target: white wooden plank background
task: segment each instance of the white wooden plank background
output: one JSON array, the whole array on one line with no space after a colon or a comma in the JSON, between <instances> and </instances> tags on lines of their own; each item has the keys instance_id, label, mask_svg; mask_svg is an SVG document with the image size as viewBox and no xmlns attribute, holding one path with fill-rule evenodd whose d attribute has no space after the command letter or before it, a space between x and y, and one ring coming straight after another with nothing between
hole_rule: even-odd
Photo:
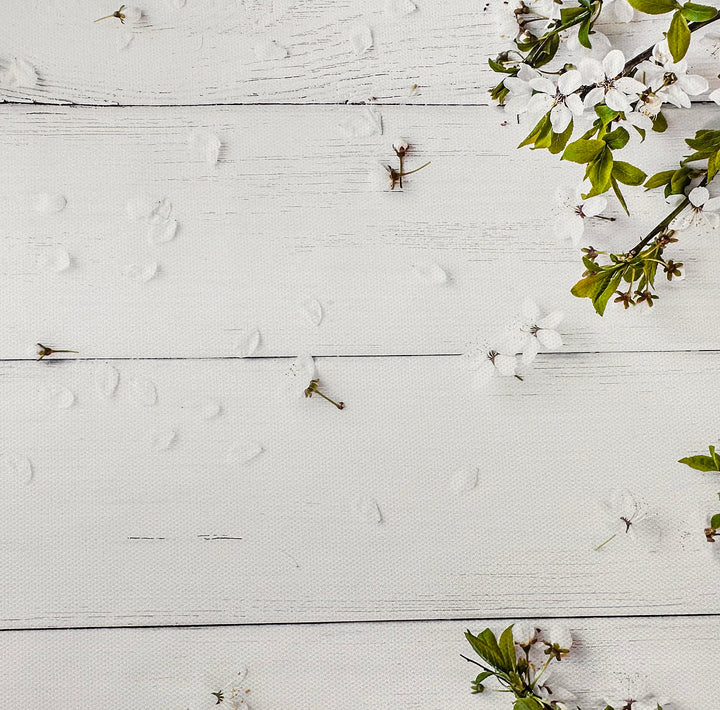
<instances>
[{"instance_id":1,"label":"white wooden plank background","mask_svg":"<svg viewBox=\"0 0 720 710\"><path fill-rule=\"evenodd\" d=\"M241 331L257 327L263 335L258 355L292 355L308 350L324 355L462 353L477 336L488 336L515 316L524 297L532 295L546 308L566 310L566 346L571 351L717 349L718 329L706 328L706 314L692 304L720 300L715 242L709 235L687 234L672 254L686 265L687 278L680 286L661 284L661 302L651 315L642 308L623 314L611 305L604 320L595 315L589 302L573 298L568 291L583 271L578 252L554 233L555 186L573 187L581 176L580 167L515 147L527 128L502 125L506 115L490 107L385 107L377 110L386 131L357 139L351 131L368 126L367 107L276 107L152 109L6 108L2 109L0 179L14 188L6 194L1 247L5 269L0 296L7 306L0 324L0 356L26 358L28 346L38 341L79 350L84 357L219 357L236 355ZM659 220L666 210L661 194L627 191L634 217L614 223L597 221L587 227L587 243L626 251ZM418 148L412 164L433 163L410 180L403 195L374 189L368 177L389 157L394 134L406 135ZM157 246L148 244L147 225L127 219L126 202L141 197L170 199L180 226L175 241ZM649 173L675 165L685 152L682 141L687 132L681 111L674 111L668 136L650 136L651 151L630 153ZM209 167L190 149L190 137L200 128L217 134L223 141L221 164ZM69 201L63 212L48 214L33 211L36 194L59 193ZM437 264L448 272L450 282L436 286L417 277L412 267ZM123 273L131 264L158 263L158 277L138 285ZM319 300L325 313L319 328L310 323L299 306L307 298ZM43 264L62 248L73 260L69 269L57 274ZM718 107L695 108L701 124L710 123ZM546 180L551 189L531 191L528 186Z\"/></svg>"},{"instance_id":2,"label":"white wooden plank background","mask_svg":"<svg viewBox=\"0 0 720 710\"><path fill-rule=\"evenodd\" d=\"M508 9L501 0L456 0L440 3L416 0L417 12L399 17L385 10L393 0L189 0L184 8L176 10L168 0L146 0L137 3L145 13L140 24L124 28L115 20L94 24L94 20L117 9L115 2L76 0L6 0L3 4L4 58L19 56L34 64L40 79L37 87L2 87L5 99L57 103L112 104L321 103L363 102L373 97L384 102L447 104L488 104L487 88L498 79L487 66L487 58L509 47L511 37L499 35L498 17ZM655 43L668 28L668 18L650 19L639 15L634 23L603 28L628 55ZM692 64L717 84L717 58L710 47L693 49ZM361 27L371 30L374 46L360 57L354 51L352 37ZM255 47L271 41L287 49L288 57L268 60ZM124 50L117 50L132 35L132 41Z\"/></svg>"},{"instance_id":3,"label":"white wooden plank background","mask_svg":"<svg viewBox=\"0 0 720 710\"><path fill-rule=\"evenodd\" d=\"M209 699L204 677L247 663L254 707L506 708L506 698L470 697L462 631L521 617L569 618L581 651L565 665L565 682L586 704L628 686L628 672L680 710L704 707L718 692L711 651L718 632L717 553L701 535L719 488L714 476L686 470L674 461L717 440L716 235L687 234L672 256L687 264L688 279L664 289L654 311L611 312L602 320L567 292L581 272L571 246L557 242L550 228L555 186L573 186L580 169L515 147L526 131L489 103L487 57L508 44L496 27L502 3L454 0L397 18L382 0L351 2L191 0L182 9L165 0L146 0L139 26L92 22L117 8L103 3L5 0L0 70L16 56L31 62L39 76L37 87L0 86L0 167L0 486L0 697L14 709L28 702L70 710L83 706L200 708ZM565 312L563 353L542 356L525 382L496 380L486 392L472 391L462 353L469 343L501 330L527 295ZM713 104L669 113L669 133L650 136L650 150L627 152L648 172L669 167L684 154L681 139L718 118ZM635 541L622 535L597 553L591 549L610 534L605 504L618 487L629 487L648 502L654 518ZM587 241L622 250L659 220L657 195L632 193L633 220L594 226ZM397 134L414 143L413 161L433 161L401 194L382 192L374 179ZM169 199L180 225L175 241L149 245L146 226L126 218L126 202L134 198ZM315 353L324 390L347 404L344 411L288 393L290 355ZM667 24L663 18L603 28L628 53L653 41ZM81 350L77 361L32 362L27 349L37 342ZM218 166L206 165L190 143L196 131L218 134L222 144ZM689 63L717 87L718 57L709 45L695 49ZM97 390L98 372L110 365L120 373L118 391L108 399ZM447 270L450 282L440 286L418 279L412 267L432 264ZM68 207L54 215L34 211L40 193L62 194ZM254 359L239 359L238 343L252 327L262 332ZM158 276L143 285L126 277L128 267L158 263ZM367 25L374 45L360 57L352 49L352 34ZM317 298L324 318L317 327L304 318L300 303ZM478 468L478 488L459 494L457 475ZM283 59L262 59L268 40L288 49ZM47 265L67 251L71 267L59 274Z\"/></svg>"},{"instance_id":4,"label":"white wooden plank background","mask_svg":"<svg viewBox=\"0 0 720 710\"><path fill-rule=\"evenodd\" d=\"M508 696L488 692L480 696L470 695L469 684L479 670L459 657L470 649L462 637L466 627L477 633L489 624L498 631L504 623L473 620L467 622L407 623L164 629L128 629L76 631L5 632L2 637L7 660L0 668L0 689L4 697L31 698L38 707L187 708L211 708L218 678L227 683L240 666L248 667L246 683L252 708L340 708L417 710L508 710ZM596 707L603 696L629 697L628 692L652 692L672 700L675 708L710 708L720 689L712 649L720 632L717 618L678 617L670 619L575 620L571 627L576 650L558 666L558 679L583 702L582 707Z\"/></svg>"}]
</instances>

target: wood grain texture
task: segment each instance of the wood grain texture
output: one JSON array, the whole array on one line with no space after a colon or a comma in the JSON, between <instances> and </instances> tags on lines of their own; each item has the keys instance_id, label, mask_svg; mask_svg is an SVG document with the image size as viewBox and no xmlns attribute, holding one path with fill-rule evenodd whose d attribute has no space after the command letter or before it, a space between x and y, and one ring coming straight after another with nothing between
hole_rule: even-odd
<instances>
[{"instance_id":1,"label":"wood grain texture","mask_svg":"<svg viewBox=\"0 0 720 710\"><path fill-rule=\"evenodd\" d=\"M183 9L175 9L169 0L145 0L139 4L145 15L139 24L124 27L115 19L94 24L94 20L117 9L115 2L75 0L4 0L2 17L4 33L1 60L5 62L17 56L33 64L40 78L36 87L0 87L0 97L13 101L109 105L113 104L334 103L364 101L373 96L384 102L447 104L488 104L487 88L498 81L487 65L487 57L511 47L511 37L498 23L510 10L501 0L450 0L441 4L417 0L417 12L399 17L386 10L386 0L190 0ZM626 25L602 27L617 46L629 53L657 42L668 27L668 18L653 19L637 14L639 19ZM709 49L697 48L689 57L692 68L717 83L717 61ZM351 39L362 27L371 31L373 46L358 57ZM272 59L279 45L288 51L285 57Z\"/></svg>"},{"instance_id":2,"label":"wood grain texture","mask_svg":"<svg viewBox=\"0 0 720 710\"><path fill-rule=\"evenodd\" d=\"M720 569L702 530L717 501L717 478L673 463L682 456L701 452L717 433L713 392L720 367L715 353L547 355L524 381L497 379L486 392L471 391L465 363L459 357L318 359L323 390L347 403L342 413L322 400L301 398L303 383L286 376L287 359L115 362L120 384L113 398L100 395L95 384L99 362L4 362L0 370L0 403L5 414L1 445L2 628L501 617L552 613L557 616L717 613ZM603 507L615 490L626 487L647 500L654 517L637 526L637 540L624 534L597 553L592 550L622 524ZM477 470L477 487L461 492L467 470ZM177 438L168 449L158 451L173 431ZM152 381L158 401L146 396Z\"/></svg>"},{"instance_id":3,"label":"wood grain texture","mask_svg":"<svg viewBox=\"0 0 720 710\"><path fill-rule=\"evenodd\" d=\"M468 685L477 673L458 655L471 653L462 635L467 627L477 633L489 623L481 619L466 622L406 623L165 629L126 629L83 631L3 632L0 638L4 658L0 662L0 690L5 698L25 698L30 693L37 705L62 710L74 710L78 707L110 707L117 710L158 707L174 710L211 708L218 686L230 681L240 667L247 666L248 700L254 710L291 707L303 710L338 708L417 710L507 710L510 704L506 695L489 692L477 697L470 694ZM576 693L582 707L598 708L603 697L629 698L647 692L668 698L677 710L711 707L720 690L720 683L710 651L720 632L719 619L679 617L671 619L574 620L571 627L575 649L558 667L555 682ZM504 627L500 622L489 622L496 631ZM547 622L538 620L539 627L547 629Z\"/></svg>"},{"instance_id":4,"label":"wood grain texture","mask_svg":"<svg viewBox=\"0 0 720 710\"><path fill-rule=\"evenodd\" d=\"M588 300L573 299L568 290L582 272L578 251L558 239L552 224L557 187L574 187L582 169L545 154L515 149L527 126L503 125L505 115L490 107L383 107L371 115L368 107L270 107L157 109L26 108L6 106L0 110L4 217L0 233L1 358L26 358L33 342L79 350L84 357L226 357L238 354L238 340L247 328L258 328L263 336L257 356L289 356L308 350L321 355L462 353L475 338L490 336L517 315L524 296L534 296L545 310L565 310L566 348L571 351L719 349L718 329L708 327L703 305L720 300L715 236L688 232L667 255L684 263L688 277L679 287L660 278L661 299L651 313L643 306L626 313L611 305L604 320L595 315ZM660 194L628 190L632 218L623 217L616 202L608 213L619 217L615 223L595 221L586 228L586 244L626 251L667 212ZM626 156L650 172L674 166L684 153L682 139L687 132L682 112L671 112L669 133L648 137L649 150L625 149ZM148 224L128 219L125 205L134 198L170 199L179 227L175 240L157 246L148 242ZM408 180L403 194L385 191L370 180L382 176L381 160L390 160L393 135L404 135L415 145L407 167L431 160L431 165ZM191 145L198 131L219 136L222 143L218 165L207 165ZM67 207L58 213L36 212L40 193L65 196ZM437 285L414 271L434 264L447 271L449 282ZM157 276L145 284L132 280L127 270L158 264ZM302 303L317 300L324 314L318 327L303 314ZM701 123L711 124L717 108L695 109ZM70 259L70 267L56 274L58 250ZM380 135L374 118L381 119L385 134Z\"/></svg>"}]
</instances>

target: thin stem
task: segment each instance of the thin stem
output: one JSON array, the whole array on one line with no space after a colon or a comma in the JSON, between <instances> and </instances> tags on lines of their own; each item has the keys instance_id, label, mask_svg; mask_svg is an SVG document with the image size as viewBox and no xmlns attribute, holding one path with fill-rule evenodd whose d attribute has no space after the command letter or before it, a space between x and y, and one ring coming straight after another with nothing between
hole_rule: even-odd
<instances>
[{"instance_id":1,"label":"thin stem","mask_svg":"<svg viewBox=\"0 0 720 710\"><path fill-rule=\"evenodd\" d=\"M341 410L345 407L343 402L337 403L318 390L315 390L316 394L317 394Z\"/></svg>"},{"instance_id":2,"label":"thin stem","mask_svg":"<svg viewBox=\"0 0 720 710\"><path fill-rule=\"evenodd\" d=\"M617 532L610 537L602 543L593 549L593 551L597 551L599 550L617 536Z\"/></svg>"},{"instance_id":3,"label":"thin stem","mask_svg":"<svg viewBox=\"0 0 720 710\"><path fill-rule=\"evenodd\" d=\"M530 687L531 691L533 690L539 680L547 669L550 663L553 659L553 656L551 655L542 667L540 672L536 675Z\"/></svg>"},{"instance_id":4,"label":"thin stem","mask_svg":"<svg viewBox=\"0 0 720 710\"><path fill-rule=\"evenodd\" d=\"M402 172L401 171L400 176L406 176L414 173L422 169L427 166L432 162L430 161L426 162L426 163L419 167L407 172ZM402 187L402 182L400 182L400 186Z\"/></svg>"},{"instance_id":5,"label":"thin stem","mask_svg":"<svg viewBox=\"0 0 720 710\"><path fill-rule=\"evenodd\" d=\"M79 352L80 351L70 350L54 350L51 352L56 353L74 353L78 354Z\"/></svg>"},{"instance_id":6,"label":"thin stem","mask_svg":"<svg viewBox=\"0 0 720 710\"><path fill-rule=\"evenodd\" d=\"M97 19L93 22L98 22L103 20L108 19L115 17L116 17L115 13L112 14L104 17L102 17Z\"/></svg>"},{"instance_id":7,"label":"thin stem","mask_svg":"<svg viewBox=\"0 0 720 710\"><path fill-rule=\"evenodd\" d=\"M460 654L461 658L462 658L467 661L480 667L485 671L491 672L489 668L485 667L484 665L473 659L469 658L466 656L462 654Z\"/></svg>"}]
</instances>

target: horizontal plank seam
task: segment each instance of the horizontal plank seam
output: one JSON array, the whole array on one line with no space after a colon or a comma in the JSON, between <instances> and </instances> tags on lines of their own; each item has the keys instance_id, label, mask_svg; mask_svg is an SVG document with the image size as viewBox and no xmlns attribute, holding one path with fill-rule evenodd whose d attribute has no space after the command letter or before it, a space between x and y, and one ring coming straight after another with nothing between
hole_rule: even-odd
<instances>
[{"instance_id":1,"label":"horizontal plank seam","mask_svg":"<svg viewBox=\"0 0 720 710\"><path fill-rule=\"evenodd\" d=\"M573 621L592 620L606 620L615 621L631 619L665 619L720 618L720 613L706 612L662 614L636 614L614 615L600 614L596 615L528 616L488 617L449 617L406 619L383 619L283 622L233 623L184 624L113 625L99 626L65 626L41 627L0 628L0 633L43 631L72 631L126 629L186 629L254 627L324 626L348 626L352 625L428 623L455 622L471 623L475 621L492 622L563 620Z\"/></svg>"}]
</instances>

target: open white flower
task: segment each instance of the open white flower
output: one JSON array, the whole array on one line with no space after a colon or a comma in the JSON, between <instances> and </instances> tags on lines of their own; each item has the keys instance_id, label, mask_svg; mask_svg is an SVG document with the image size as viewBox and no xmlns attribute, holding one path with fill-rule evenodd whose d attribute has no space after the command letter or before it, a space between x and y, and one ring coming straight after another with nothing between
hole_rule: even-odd
<instances>
[{"instance_id":1,"label":"open white flower","mask_svg":"<svg viewBox=\"0 0 720 710\"><path fill-rule=\"evenodd\" d=\"M621 75L624 70L626 62L624 54L620 50L614 49L609 52L601 62L591 58L586 58L580 61L580 71L585 83L596 85L588 93L585 98L585 107L592 107L604 101L607 106L613 110L627 112L631 111L631 102L637 100L639 94L647 88L637 79Z\"/></svg>"},{"instance_id":2,"label":"open white flower","mask_svg":"<svg viewBox=\"0 0 720 710\"><path fill-rule=\"evenodd\" d=\"M512 114L520 114L525 112L533 95L533 89L529 82L534 79L541 77L540 73L528 65L523 63L520 67L516 76L506 77L503 82L504 86L508 89L509 93L504 102L505 111Z\"/></svg>"},{"instance_id":3,"label":"open white flower","mask_svg":"<svg viewBox=\"0 0 720 710\"><path fill-rule=\"evenodd\" d=\"M568 654L573 644L572 635L570 631L566 626L559 624L555 624L548 629L548 631L543 633L543 642L547 647L546 654L553 655L559 660Z\"/></svg>"},{"instance_id":4,"label":"open white flower","mask_svg":"<svg viewBox=\"0 0 720 710\"><path fill-rule=\"evenodd\" d=\"M537 635L537 627L533 624L525 621L523 622L518 622L513 625L513 638L516 645L523 646L529 646L535 642Z\"/></svg>"},{"instance_id":5,"label":"open white flower","mask_svg":"<svg viewBox=\"0 0 720 710\"><path fill-rule=\"evenodd\" d=\"M581 116L584 110L583 102L579 95L575 93L583 84L582 74L577 70L571 70L562 74L558 78L557 87L549 78L541 77L530 80L529 84L537 93L533 95L528 104L528 111L537 115L546 114L549 110L552 127L555 133L562 133L568 126L573 117Z\"/></svg>"},{"instance_id":6,"label":"open white flower","mask_svg":"<svg viewBox=\"0 0 720 710\"><path fill-rule=\"evenodd\" d=\"M472 348L465 356L473 373L472 378L472 388L479 389L485 387L496 373L502 377L516 376L518 362L514 354L505 342L495 347L486 344Z\"/></svg>"},{"instance_id":7,"label":"open white flower","mask_svg":"<svg viewBox=\"0 0 720 710\"><path fill-rule=\"evenodd\" d=\"M559 240L569 239L576 248L579 244L585 230L586 220L600 215L607 208L607 199L600 195L583 199L581 195L581 188L570 190L561 189L557 190L558 203L553 216L553 229Z\"/></svg>"},{"instance_id":8,"label":"open white flower","mask_svg":"<svg viewBox=\"0 0 720 710\"><path fill-rule=\"evenodd\" d=\"M691 226L702 226L709 225L712 229L717 228L720 223L720 216L718 212L720 208L720 197L711 197L707 187L700 186L693 189L688 196L690 203L687 208L674 218L669 224L669 228L675 230L684 230ZM682 200L684 196L676 196L676 200Z\"/></svg>"},{"instance_id":9,"label":"open white flower","mask_svg":"<svg viewBox=\"0 0 720 710\"><path fill-rule=\"evenodd\" d=\"M654 550L661 536L661 531L655 519L655 515L650 513L646 502L638 498L628 490L624 489L615 491L607 508L612 535L594 549L598 551L616 537L629 538L645 544L650 551Z\"/></svg>"},{"instance_id":10,"label":"open white flower","mask_svg":"<svg viewBox=\"0 0 720 710\"><path fill-rule=\"evenodd\" d=\"M556 351L563 346L562 338L556 328L565 316L561 311L554 311L541 317L539 306L533 299L526 299L523 304L522 313L524 321L522 330L525 335L525 339L522 350L522 364L529 364L535 359L541 346L550 351Z\"/></svg>"},{"instance_id":11,"label":"open white flower","mask_svg":"<svg viewBox=\"0 0 720 710\"><path fill-rule=\"evenodd\" d=\"M691 102L689 97L699 95L708 91L708 80L699 75L687 74L687 62L683 59L675 64L666 39L653 46L652 60L643 61L638 67L638 73L642 75L647 86L662 100L682 108L691 108Z\"/></svg>"}]
</instances>

